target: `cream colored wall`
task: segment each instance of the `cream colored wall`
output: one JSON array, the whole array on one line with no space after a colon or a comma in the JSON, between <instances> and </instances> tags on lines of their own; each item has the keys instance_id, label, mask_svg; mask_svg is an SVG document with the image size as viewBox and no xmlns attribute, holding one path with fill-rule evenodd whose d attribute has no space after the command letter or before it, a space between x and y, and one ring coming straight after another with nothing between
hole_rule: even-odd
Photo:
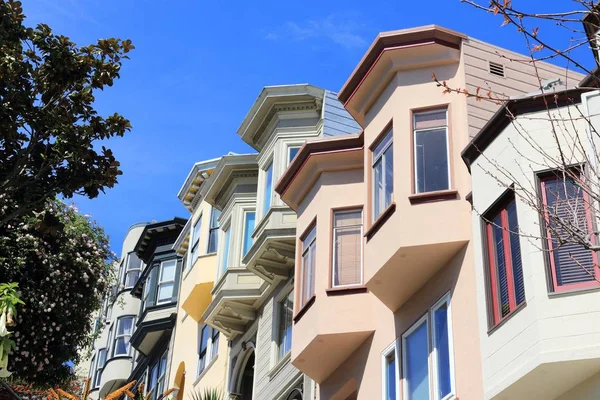
<instances>
[{"instance_id":1,"label":"cream colored wall","mask_svg":"<svg viewBox=\"0 0 600 400\"><path fill-rule=\"evenodd\" d=\"M526 301L526 306L488 335L486 293L481 227L479 214L485 211L505 190L514 181L520 186L536 191L535 172L548 169L558 155L557 146L551 135L551 127L545 111L518 116L517 122L527 134L521 135L511 123L490 145L472 166L474 212L472 218L477 278L477 296L483 365L483 374L485 389L485 398L512 399L528 399L535 382L540 398L550 399L564 390L568 378L571 385L594 374L600 366L591 361L600 358L600 291L591 291L557 295L548 293L546 268L540 230L540 215L517 196L516 203L520 231L531 238L521 236L520 241ZM583 143L587 143L585 121L579 120L573 123L556 124L564 143L577 131ZM517 381L531 376L530 384L514 385ZM577 368L576 360L590 360L583 368ZM564 108L560 113L553 113L555 118L568 115ZM541 147L541 152L530 146L531 140ZM564 363L564 368L551 369L555 363ZM514 178L509 179L499 172L504 170ZM570 159L574 162L582 159L576 155ZM579 115L573 107L570 115ZM505 185L499 185L497 178ZM548 157L541 156L543 151Z\"/></svg>"},{"instance_id":2,"label":"cream colored wall","mask_svg":"<svg viewBox=\"0 0 600 400\"><path fill-rule=\"evenodd\" d=\"M195 390L202 390L206 388L217 388L224 389L228 362L228 350L227 341L224 335L220 335L218 356L207 366L199 380L197 375L198 361L198 322L189 316L181 307L183 303L197 283L213 281L216 277L217 254L206 254L212 208L207 202L201 202L193 212L190 233L197 219L202 216L199 247L199 256L187 271L183 271L176 326L174 332L174 338L171 350L171 366L168 381L171 387L179 388L183 376L185 376L183 393L177 398L188 400L191 393ZM192 243L190 239L188 251L188 258Z\"/></svg>"}]
</instances>

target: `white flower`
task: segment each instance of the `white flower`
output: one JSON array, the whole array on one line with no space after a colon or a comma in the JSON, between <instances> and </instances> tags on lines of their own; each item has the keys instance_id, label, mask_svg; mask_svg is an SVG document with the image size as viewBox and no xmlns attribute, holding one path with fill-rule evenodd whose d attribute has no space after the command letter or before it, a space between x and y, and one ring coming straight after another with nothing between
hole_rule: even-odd
<instances>
[{"instance_id":1,"label":"white flower","mask_svg":"<svg viewBox=\"0 0 600 400\"><path fill-rule=\"evenodd\" d=\"M2 312L2 313L0 316L0 337L3 337L8 335L9 333L7 329L7 314L6 312Z\"/></svg>"}]
</instances>

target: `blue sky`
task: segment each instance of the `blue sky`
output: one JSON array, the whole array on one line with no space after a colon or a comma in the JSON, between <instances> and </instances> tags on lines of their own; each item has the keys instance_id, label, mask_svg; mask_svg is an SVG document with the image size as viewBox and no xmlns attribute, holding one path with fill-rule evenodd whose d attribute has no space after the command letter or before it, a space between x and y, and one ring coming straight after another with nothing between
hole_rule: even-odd
<instances>
[{"instance_id":1,"label":"blue sky","mask_svg":"<svg viewBox=\"0 0 600 400\"><path fill-rule=\"evenodd\" d=\"M309 83L335 91L340 89L378 32L434 23L516 51L526 52L523 38L511 27L500 28L500 19L454 0L405 1L305 0L301 2L231 1L80 0L23 0L28 25L46 23L57 33L68 36L80 45L86 45L100 38L115 37L131 39L136 47L122 69L121 79L111 88L97 95L97 109L103 116L117 111L132 121L133 131L126 136L108 142L124 170L117 186L95 200L74 199L81 212L91 214L110 234L113 250L118 252L127 229L132 223L190 215L175 196L194 162L228 153L252 151L236 134L236 130L263 86L294 83ZM546 33L568 45L568 33L549 27ZM538 1L512 1L529 7ZM558 4L544 4L544 11L552 11ZM582 56L590 61L586 50Z\"/></svg>"}]
</instances>

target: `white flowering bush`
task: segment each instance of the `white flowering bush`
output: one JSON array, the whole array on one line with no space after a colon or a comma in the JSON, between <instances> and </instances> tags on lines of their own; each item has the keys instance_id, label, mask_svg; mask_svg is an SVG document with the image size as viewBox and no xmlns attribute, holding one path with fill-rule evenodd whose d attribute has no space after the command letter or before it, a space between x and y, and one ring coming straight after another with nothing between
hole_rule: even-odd
<instances>
[{"instance_id":1,"label":"white flowering bush","mask_svg":"<svg viewBox=\"0 0 600 400\"><path fill-rule=\"evenodd\" d=\"M93 327L90 315L98 309L114 278L109 266L116 258L109 248L109 241L103 229L87 216L80 215L74 206L68 206L57 199L48 203L42 212L16 219L0 229L0 276L3 282L18 282L20 297L25 304L19 307L15 326L11 337L15 344L13 352L10 356L8 368L13 374L34 384L51 385L62 382L72 374L71 368L65 363L71 361L77 364L79 351L90 343Z\"/></svg>"}]
</instances>

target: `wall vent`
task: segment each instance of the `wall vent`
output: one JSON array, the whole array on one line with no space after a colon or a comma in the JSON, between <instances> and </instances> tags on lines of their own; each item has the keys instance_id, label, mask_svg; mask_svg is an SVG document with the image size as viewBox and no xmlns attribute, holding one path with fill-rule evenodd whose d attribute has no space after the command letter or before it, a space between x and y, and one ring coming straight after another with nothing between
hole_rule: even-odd
<instances>
[{"instance_id":1,"label":"wall vent","mask_svg":"<svg viewBox=\"0 0 600 400\"><path fill-rule=\"evenodd\" d=\"M495 76L505 77L504 66L501 64L490 61L489 62L489 70L490 74L497 75Z\"/></svg>"}]
</instances>

